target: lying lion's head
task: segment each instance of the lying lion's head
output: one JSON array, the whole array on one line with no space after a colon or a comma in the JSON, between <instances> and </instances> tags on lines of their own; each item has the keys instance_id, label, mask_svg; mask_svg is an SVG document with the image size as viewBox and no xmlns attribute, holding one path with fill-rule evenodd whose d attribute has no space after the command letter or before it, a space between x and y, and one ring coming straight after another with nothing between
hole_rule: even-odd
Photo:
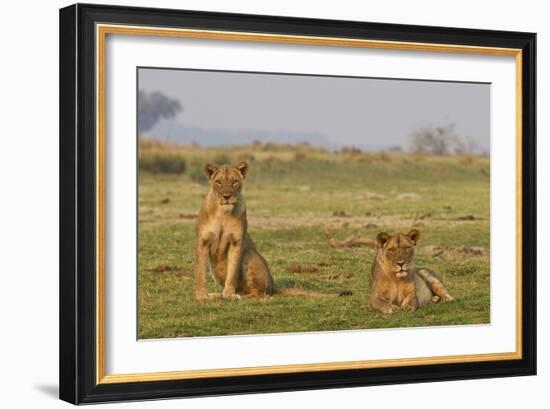
<instances>
[{"instance_id":1,"label":"lying lion's head","mask_svg":"<svg viewBox=\"0 0 550 409\"><path fill-rule=\"evenodd\" d=\"M208 164L205 166L205 170L209 178L210 187L218 202L218 204L224 208L224 210L231 210L239 198L244 180L248 169L248 164L245 162L240 162L237 166L227 165L217 166L212 164Z\"/></svg>"},{"instance_id":2,"label":"lying lion's head","mask_svg":"<svg viewBox=\"0 0 550 409\"><path fill-rule=\"evenodd\" d=\"M387 271L394 273L396 277L401 278L407 277L409 271L413 266L413 260L415 247L420 237L420 232L413 228L408 234L398 233L391 237L388 233L382 232L377 235L377 242L379 246L379 259L384 265Z\"/></svg>"}]
</instances>

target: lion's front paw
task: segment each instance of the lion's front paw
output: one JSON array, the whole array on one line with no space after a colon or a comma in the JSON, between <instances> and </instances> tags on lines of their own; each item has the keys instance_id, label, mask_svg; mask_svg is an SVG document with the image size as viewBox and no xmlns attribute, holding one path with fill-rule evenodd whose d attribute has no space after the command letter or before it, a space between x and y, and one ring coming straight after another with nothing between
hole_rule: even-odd
<instances>
[{"instance_id":1,"label":"lion's front paw","mask_svg":"<svg viewBox=\"0 0 550 409\"><path fill-rule=\"evenodd\" d=\"M209 295L207 291L197 290L199 291L195 291L195 297L196 299L202 301L200 300L205 300L209 299Z\"/></svg>"},{"instance_id":2,"label":"lion's front paw","mask_svg":"<svg viewBox=\"0 0 550 409\"><path fill-rule=\"evenodd\" d=\"M388 315L400 310L399 306L393 304L389 304L391 305L384 306L379 309L379 311L383 314L384 314Z\"/></svg>"},{"instance_id":3,"label":"lion's front paw","mask_svg":"<svg viewBox=\"0 0 550 409\"><path fill-rule=\"evenodd\" d=\"M417 309L417 305L413 304L406 304L401 307L403 311L413 312L414 311Z\"/></svg>"},{"instance_id":4,"label":"lion's front paw","mask_svg":"<svg viewBox=\"0 0 550 409\"><path fill-rule=\"evenodd\" d=\"M237 294L233 291L228 291L224 290L222 294L222 295L224 299L233 300L240 300L242 297L238 294Z\"/></svg>"}]
</instances>

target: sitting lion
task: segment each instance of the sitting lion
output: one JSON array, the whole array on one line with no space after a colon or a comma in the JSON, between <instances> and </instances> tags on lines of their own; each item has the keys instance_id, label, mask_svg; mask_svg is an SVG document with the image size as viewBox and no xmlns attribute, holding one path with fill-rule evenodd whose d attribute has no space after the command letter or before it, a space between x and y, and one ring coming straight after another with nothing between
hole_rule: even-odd
<instances>
[{"instance_id":1,"label":"sitting lion","mask_svg":"<svg viewBox=\"0 0 550 409\"><path fill-rule=\"evenodd\" d=\"M416 269L413 263L414 251L420 237L420 232L414 228L407 234L398 233L392 236L384 232L377 234L378 251L372 267L370 308L384 314L390 314L398 310L415 311L419 305L435 303L441 300L448 301L453 300L441 280L433 271L423 268Z\"/></svg>"},{"instance_id":2,"label":"sitting lion","mask_svg":"<svg viewBox=\"0 0 550 409\"><path fill-rule=\"evenodd\" d=\"M209 178L210 190L204 200L198 215L197 230L196 269L195 294L198 299L213 298L220 294L208 294L206 286L206 273L209 268L217 283L223 287L222 298L238 298L245 296L262 297L272 295L273 291L273 279L265 260L257 250L247 231L247 221L245 201L241 191L248 168L248 163L242 162L236 166L224 165L219 167L211 164L205 165L205 170Z\"/></svg>"},{"instance_id":3,"label":"sitting lion","mask_svg":"<svg viewBox=\"0 0 550 409\"><path fill-rule=\"evenodd\" d=\"M222 297L231 299L249 297L261 298L273 295L290 296L327 297L350 296L352 291L344 291L326 294L297 288L275 289L272 276L266 261L256 248L247 231L247 219L245 201L241 191L248 169L248 163L242 162L235 166L228 165L218 166L207 164L205 170L209 178L210 189L203 202L198 215L197 227L195 295L197 299L210 299ZM223 289L222 293L207 293L206 275L208 269L216 281Z\"/></svg>"}]
</instances>

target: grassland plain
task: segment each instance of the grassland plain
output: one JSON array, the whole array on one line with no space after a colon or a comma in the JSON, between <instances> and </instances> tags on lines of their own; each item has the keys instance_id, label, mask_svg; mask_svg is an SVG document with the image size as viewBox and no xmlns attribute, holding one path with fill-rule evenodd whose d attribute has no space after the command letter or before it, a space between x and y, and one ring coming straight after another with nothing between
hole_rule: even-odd
<instances>
[{"instance_id":1,"label":"grassland plain","mask_svg":"<svg viewBox=\"0 0 550 409\"><path fill-rule=\"evenodd\" d=\"M488 158L467 156L420 156L403 153L367 153L351 150L335 153L305 145L259 145L225 148L202 148L198 146L178 146L142 141L140 145L141 158L152 156L185 159L184 173L172 174L141 170L139 176L139 260L138 319L139 339L158 338L339 330L488 323L490 319L489 224L490 194ZM249 231L258 248L268 262L277 288L296 287L328 294L351 289L354 295L343 297L323 297L275 296L266 300L215 301L197 302L193 293L196 213L209 187L202 168L206 162L237 162L246 159L251 165L243 191L247 202ZM417 266L429 267L441 274L456 302L419 307L415 312L398 312L388 317L368 310L370 271L375 253L374 247L332 248L325 239L326 230L339 241L355 234L374 239L379 231L405 232L413 226L421 231L422 237L415 258ZM220 291L209 278L209 291Z\"/></svg>"}]
</instances>

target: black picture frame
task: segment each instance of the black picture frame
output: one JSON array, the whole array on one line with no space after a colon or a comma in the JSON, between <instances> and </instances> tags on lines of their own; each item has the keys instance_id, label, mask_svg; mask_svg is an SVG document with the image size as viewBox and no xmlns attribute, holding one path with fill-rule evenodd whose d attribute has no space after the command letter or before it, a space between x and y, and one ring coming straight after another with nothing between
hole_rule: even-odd
<instances>
[{"instance_id":1,"label":"black picture frame","mask_svg":"<svg viewBox=\"0 0 550 409\"><path fill-rule=\"evenodd\" d=\"M315 389L527 375L536 375L536 94L536 34L532 33L463 29L236 14L78 4L60 9L60 316L60 399L76 404L115 401ZM97 384L96 317L96 116L95 23L105 23L165 27L181 27L213 30L327 37L510 48L516 48L522 51L522 237L522 359L495 361L278 374L103 384Z\"/></svg>"}]
</instances>

